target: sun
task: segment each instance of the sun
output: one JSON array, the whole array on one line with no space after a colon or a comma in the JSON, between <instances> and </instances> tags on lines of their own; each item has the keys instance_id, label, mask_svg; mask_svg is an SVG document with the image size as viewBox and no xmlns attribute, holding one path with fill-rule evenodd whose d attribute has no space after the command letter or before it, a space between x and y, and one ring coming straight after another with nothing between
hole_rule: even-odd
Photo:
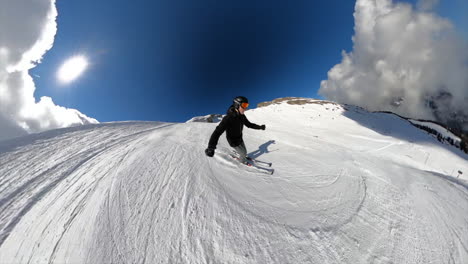
<instances>
[{"instance_id":1,"label":"sun","mask_svg":"<svg viewBox=\"0 0 468 264\"><path fill-rule=\"evenodd\" d=\"M88 62L85 56L80 55L69 58L65 61L60 67L57 73L57 78L60 82L65 84L73 81L81 75L86 69L88 65Z\"/></svg>"}]
</instances>

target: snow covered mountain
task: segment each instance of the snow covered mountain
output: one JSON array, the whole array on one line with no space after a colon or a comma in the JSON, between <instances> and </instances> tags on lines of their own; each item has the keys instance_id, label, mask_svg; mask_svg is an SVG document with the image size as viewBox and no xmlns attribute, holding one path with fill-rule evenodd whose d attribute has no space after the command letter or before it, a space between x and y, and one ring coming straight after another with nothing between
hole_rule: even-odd
<instances>
[{"instance_id":1,"label":"snow covered mountain","mask_svg":"<svg viewBox=\"0 0 468 264\"><path fill-rule=\"evenodd\" d=\"M222 119L223 115L219 114L210 114L210 115L195 117L194 117L186 122L198 122L215 123L220 122Z\"/></svg>"},{"instance_id":2,"label":"snow covered mountain","mask_svg":"<svg viewBox=\"0 0 468 264\"><path fill-rule=\"evenodd\" d=\"M213 159L203 154L216 123L191 122L183 123L134 122L108 123L56 130L0 142L0 263L324 263L468 263L468 156L455 147L447 145L395 115L383 113L370 113L358 108L309 99L288 99L247 111L246 115L252 123L266 124L266 131L244 129L244 137L250 156L273 163L275 175L268 175L245 167L225 158L229 146L223 134Z\"/></svg>"}]
</instances>

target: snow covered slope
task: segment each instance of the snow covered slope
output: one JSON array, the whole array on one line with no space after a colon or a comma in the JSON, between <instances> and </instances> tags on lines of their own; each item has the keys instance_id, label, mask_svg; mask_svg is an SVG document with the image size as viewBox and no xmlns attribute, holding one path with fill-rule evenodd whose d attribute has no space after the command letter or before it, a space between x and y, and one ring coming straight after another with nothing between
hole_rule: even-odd
<instances>
[{"instance_id":1,"label":"snow covered slope","mask_svg":"<svg viewBox=\"0 0 468 264\"><path fill-rule=\"evenodd\" d=\"M0 143L0 263L468 263L468 166L467 155L452 147L439 143L436 139L413 126L407 121L388 114L372 114L359 109L321 102L293 105L284 102L248 111L246 115L251 122L267 125L266 131L244 129L244 138L251 156L272 162L276 171L273 176L251 171L220 157L230 149L223 134L214 158L207 158L204 153L210 135L217 124L193 122L185 123L128 122L95 125L52 131Z\"/></svg>"}]
</instances>

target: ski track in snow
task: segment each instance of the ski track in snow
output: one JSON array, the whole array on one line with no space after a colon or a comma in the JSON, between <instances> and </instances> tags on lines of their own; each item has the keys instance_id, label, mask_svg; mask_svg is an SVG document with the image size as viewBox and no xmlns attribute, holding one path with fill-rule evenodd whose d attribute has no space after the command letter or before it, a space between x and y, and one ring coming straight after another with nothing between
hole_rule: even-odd
<instances>
[{"instance_id":1,"label":"ski track in snow","mask_svg":"<svg viewBox=\"0 0 468 264\"><path fill-rule=\"evenodd\" d=\"M448 165L436 162L441 157L451 157L460 169L468 170L466 159L461 161L441 150L408 143L390 136L378 136L350 123L336 111L327 116L321 105L306 110L282 105L247 112L251 122L263 122L272 112L280 114L276 123L267 124L267 131L245 130L245 140L250 151L273 139L276 143L260 151L260 159L273 162L274 175L259 173L222 157L230 150L226 141L222 136L214 158L205 157L203 151L216 124L196 123L176 124L144 122L109 124L36 136L29 144L11 145L0 155L0 263L468 263L468 190L466 182L444 174L449 169ZM316 118L298 129L287 130L281 127L294 127L295 110ZM326 128L336 119L343 123L343 128ZM431 163L418 156L427 152Z\"/></svg>"}]
</instances>

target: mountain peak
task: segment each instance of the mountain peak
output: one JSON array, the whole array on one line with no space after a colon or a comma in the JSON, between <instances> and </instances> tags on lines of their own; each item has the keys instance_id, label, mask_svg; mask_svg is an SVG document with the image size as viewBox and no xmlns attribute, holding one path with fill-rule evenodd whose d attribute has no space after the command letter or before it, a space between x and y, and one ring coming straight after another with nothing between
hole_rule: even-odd
<instances>
[{"instance_id":1,"label":"mountain peak","mask_svg":"<svg viewBox=\"0 0 468 264\"><path fill-rule=\"evenodd\" d=\"M264 102L257 104L257 107L263 107L271 105L276 104L286 103L291 105L295 105L316 104L331 104L340 105L336 103L331 101L329 101L316 99L300 97L284 97L282 98L278 98L271 101Z\"/></svg>"}]
</instances>

